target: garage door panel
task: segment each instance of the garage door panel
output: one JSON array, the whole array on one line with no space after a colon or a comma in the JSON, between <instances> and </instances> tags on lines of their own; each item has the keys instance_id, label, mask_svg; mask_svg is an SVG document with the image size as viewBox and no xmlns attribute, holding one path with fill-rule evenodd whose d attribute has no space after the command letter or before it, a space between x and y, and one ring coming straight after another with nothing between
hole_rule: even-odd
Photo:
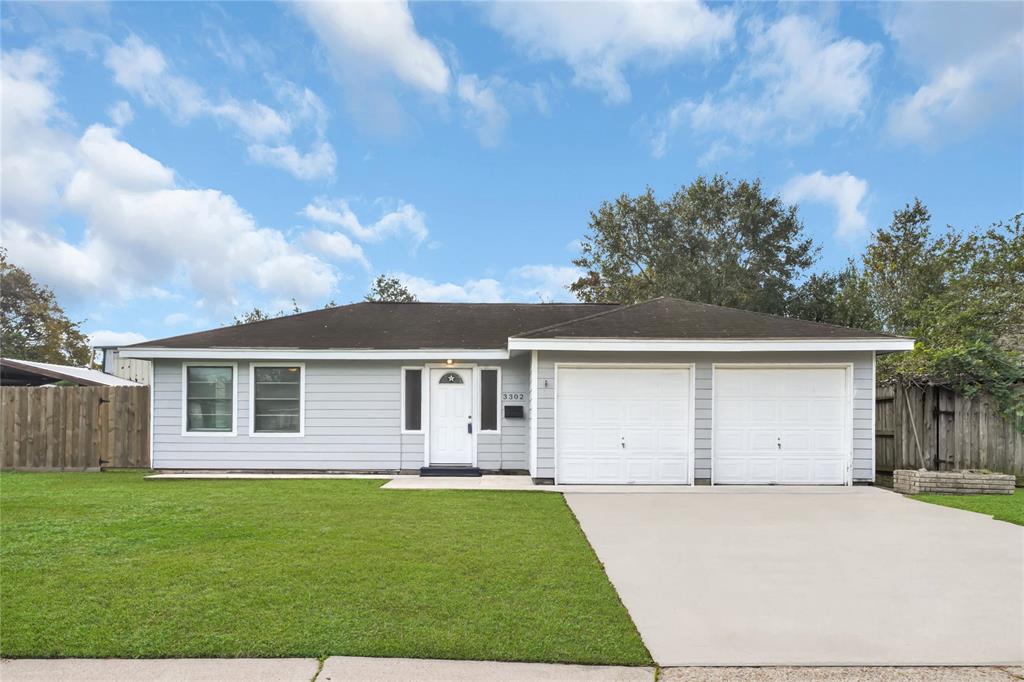
<instances>
[{"instance_id":1,"label":"garage door panel","mask_svg":"<svg viewBox=\"0 0 1024 682\"><path fill-rule=\"evenodd\" d=\"M716 368L714 376L713 437L713 479L722 483L822 483L841 484L845 482L846 455L849 448L847 426L851 408L848 398L846 369L840 368L779 368Z\"/></svg>"},{"instance_id":2,"label":"garage door panel","mask_svg":"<svg viewBox=\"0 0 1024 682\"><path fill-rule=\"evenodd\" d=\"M654 406L654 413L658 421L663 423L678 421L679 415L687 415L688 406L685 400L667 400L658 402Z\"/></svg>"},{"instance_id":3,"label":"garage door panel","mask_svg":"<svg viewBox=\"0 0 1024 682\"><path fill-rule=\"evenodd\" d=\"M755 429L753 427L749 432L749 437L746 443L746 449L754 453L761 452L766 452L770 454L777 449L777 436L774 430Z\"/></svg>"},{"instance_id":4,"label":"garage door panel","mask_svg":"<svg viewBox=\"0 0 1024 682\"><path fill-rule=\"evenodd\" d=\"M776 445L776 449L788 453L802 453L815 451L812 440L814 434L806 431L800 431L782 430ZM779 448L778 444L782 444L783 448Z\"/></svg>"},{"instance_id":5,"label":"garage door panel","mask_svg":"<svg viewBox=\"0 0 1024 682\"><path fill-rule=\"evenodd\" d=\"M625 417L628 422L633 423L650 423L655 421L655 413L656 407L653 401L641 399L625 400Z\"/></svg>"},{"instance_id":6,"label":"garage door panel","mask_svg":"<svg viewBox=\"0 0 1024 682\"><path fill-rule=\"evenodd\" d=\"M802 399L786 399L778 401L778 419L783 422L789 422L806 423L810 416L810 405L809 401Z\"/></svg>"},{"instance_id":7,"label":"garage door panel","mask_svg":"<svg viewBox=\"0 0 1024 682\"><path fill-rule=\"evenodd\" d=\"M748 475L753 482L765 484L773 482L778 479L778 460L774 457L768 458L758 457L749 459L748 471Z\"/></svg>"},{"instance_id":8,"label":"garage door panel","mask_svg":"<svg viewBox=\"0 0 1024 682\"><path fill-rule=\"evenodd\" d=\"M814 434L814 446L816 450L826 452L834 452L841 456L843 447L843 433L841 429L835 429L833 430L817 430Z\"/></svg>"},{"instance_id":9,"label":"garage door panel","mask_svg":"<svg viewBox=\"0 0 1024 682\"><path fill-rule=\"evenodd\" d=\"M815 479L812 460L808 458L799 458L783 457L780 463L779 482L781 483L790 481L805 482L813 482Z\"/></svg>"},{"instance_id":10,"label":"garage door panel","mask_svg":"<svg viewBox=\"0 0 1024 682\"><path fill-rule=\"evenodd\" d=\"M623 454L628 456L635 451L655 451L661 449L657 447L657 432L653 429L625 428L623 432L625 439L631 452Z\"/></svg>"},{"instance_id":11,"label":"garage door panel","mask_svg":"<svg viewBox=\"0 0 1024 682\"><path fill-rule=\"evenodd\" d=\"M601 428L590 431L593 435L592 445L592 449L596 451L602 451L606 450L617 451L621 446L621 435L618 429Z\"/></svg>"},{"instance_id":12,"label":"garage door panel","mask_svg":"<svg viewBox=\"0 0 1024 682\"><path fill-rule=\"evenodd\" d=\"M559 483L688 483L692 433L689 427L691 398L690 373L688 369L666 368L559 368L556 379L556 453ZM590 409L563 409L564 405L587 401Z\"/></svg>"},{"instance_id":13,"label":"garage door panel","mask_svg":"<svg viewBox=\"0 0 1024 682\"><path fill-rule=\"evenodd\" d=\"M828 460L819 459L814 461L814 481L826 483L834 481L843 477L844 464L841 457Z\"/></svg>"},{"instance_id":14,"label":"garage door panel","mask_svg":"<svg viewBox=\"0 0 1024 682\"><path fill-rule=\"evenodd\" d=\"M589 450L593 446L592 439L592 433L588 431L580 429L566 429L560 435L561 441L560 445L566 452L583 451Z\"/></svg>"},{"instance_id":15,"label":"garage door panel","mask_svg":"<svg viewBox=\"0 0 1024 682\"><path fill-rule=\"evenodd\" d=\"M595 421L611 421L616 423L620 421L622 417L623 407L619 401L596 398L591 398L593 404L592 419ZM585 420L590 415L582 415ZM571 419L573 415L565 415Z\"/></svg>"},{"instance_id":16,"label":"garage door panel","mask_svg":"<svg viewBox=\"0 0 1024 682\"><path fill-rule=\"evenodd\" d=\"M719 398L716 407L716 413L723 416L727 419L734 419L746 421L750 413L749 404L744 400L723 398Z\"/></svg>"},{"instance_id":17,"label":"garage door panel","mask_svg":"<svg viewBox=\"0 0 1024 682\"><path fill-rule=\"evenodd\" d=\"M658 482L671 483L687 483L689 474L688 469L688 463L682 460L668 460L662 459L657 462L659 469L656 477Z\"/></svg>"},{"instance_id":18,"label":"garage door panel","mask_svg":"<svg viewBox=\"0 0 1024 682\"><path fill-rule=\"evenodd\" d=\"M687 450L689 434L687 430L683 429L666 429L660 429L657 433L657 449L663 451L682 451Z\"/></svg>"}]
</instances>

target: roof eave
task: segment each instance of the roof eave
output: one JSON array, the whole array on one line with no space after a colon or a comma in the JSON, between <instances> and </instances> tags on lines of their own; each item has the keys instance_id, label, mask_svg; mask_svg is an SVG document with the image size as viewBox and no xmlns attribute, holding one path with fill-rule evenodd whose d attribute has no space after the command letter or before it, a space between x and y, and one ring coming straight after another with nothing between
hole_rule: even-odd
<instances>
[{"instance_id":1,"label":"roof eave","mask_svg":"<svg viewBox=\"0 0 1024 682\"><path fill-rule=\"evenodd\" d=\"M508 344L509 350L555 350L648 352L656 351L725 352L778 351L862 351L891 352L913 350L915 340L908 338L879 338L875 337L839 339L829 338L699 339L662 339L612 338L523 338L511 337Z\"/></svg>"},{"instance_id":2,"label":"roof eave","mask_svg":"<svg viewBox=\"0 0 1024 682\"><path fill-rule=\"evenodd\" d=\"M261 347L212 347L178 348L152 346L146 347L131 346L118 349L121 358L155 359L240 360L457 360L500 360L509 358L509 350L505 348L493 349L452 348L432 349L368 349L364 348L336 349L272 348Z\"/></svg>"}]
</instances>

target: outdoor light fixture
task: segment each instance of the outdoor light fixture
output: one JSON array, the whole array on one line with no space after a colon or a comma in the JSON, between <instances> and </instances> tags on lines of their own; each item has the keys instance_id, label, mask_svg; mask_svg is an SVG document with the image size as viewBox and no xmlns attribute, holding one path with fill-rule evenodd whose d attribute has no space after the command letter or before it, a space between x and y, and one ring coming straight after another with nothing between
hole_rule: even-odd
<instances>
[{"instance_id":1,"label":"outdoor light fixture","mask_svg":"<svg viewBox=\"0 0 1024 682\"><path fill-rule=\"evenodd\" d=\"M445 364L449 366L454 365L454 362L456 362L452 359L447 359L445 362Z\"/></svg>"}]
</instances>

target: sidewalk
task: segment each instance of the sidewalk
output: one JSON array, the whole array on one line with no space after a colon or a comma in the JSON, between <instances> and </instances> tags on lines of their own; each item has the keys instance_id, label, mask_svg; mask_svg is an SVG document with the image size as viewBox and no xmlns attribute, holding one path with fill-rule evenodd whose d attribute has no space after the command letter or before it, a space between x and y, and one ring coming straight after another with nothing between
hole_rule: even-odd
<instances>
[{"instance_id":1,"label":"sidewalk","mask_svg":"<svg viewBox=\"0 0 1024 682\"><path fill-rule=\"evenodd\" d=\"M152 659L136 660L114 659L21 659L0 661L0 678L5 682L106 682L111 681L184 682L333 682L362 680L389 681L456 682L486 680L505 682L621 682L653 682L654 668L470 661L341 657L329 657L321 667L315 658L282 659Z\"/></svg>"},{"instance_id":2,"label":"sidewalk","mask_svg":"<svg viewBox=\"0 0 1024 682\"><path fill-rule=\"evenodd\" d=\"M5 682L104 682L112 681L181 682L325 682L360 681L389 682L473 682L484 680L502 682L654 682L655 668L417 659L330 657L321 665L313 658L279 659L25 659L0 661L0 678ZM1024 668L978 667L908 667L722 668L662 668L660 680L678 682L1017 682L1024 679Z\"/></svg>"}]
</instances>

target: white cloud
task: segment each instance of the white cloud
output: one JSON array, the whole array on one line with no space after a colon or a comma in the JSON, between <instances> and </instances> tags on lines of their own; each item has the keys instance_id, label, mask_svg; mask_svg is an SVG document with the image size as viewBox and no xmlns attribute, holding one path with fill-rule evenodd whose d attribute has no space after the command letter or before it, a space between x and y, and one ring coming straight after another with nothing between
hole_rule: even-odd
<instances>
[{"instance_id":1,"label":"white cloud","mask_svg":"<svg viewBox=\"0 0 1024 682\"><path fill-rule=\"evenodd\" d=\"M370 270L371 266L361 246L352 242L350 238L341 232L327 232L320 230L314 229L305 233L305 241L313 249L326 256L340 260L350 260L361 264L366 270Z\"/></svg>"},{"instance_id":2,"label":"white cloud","mask_svg":"<svg viewBox=\"0 0 1024 682\"><path fill-rule=\"evenodd\" d=\"M2 122L4 183L3 238L12 260L68 298L102 297L106 299L166 294L167 283L185 283L216 307L230 308L239 289L254 289L264 294L310 302L320 301L334 292L338 276L329 264L289 241L281 231L261 227L232 197L213 189L184 189L177 184L173 170L119 138L117 131L104 125L92 125L77 139L52 127L66 117L54 104L50 72L41 54L3 54L3 100L6 108L9 92L29 95L7 109ZM29 164L19 156L25 150L48 148L49 156L64 160L59 176L45 164ZM81 238L68 238L50 219L58 214L85 223ZM48 186L49 190L32 197L7 195L15 179L7 173L14 167L22 173L16 179L27 187Z\"/></svg>"},{"instance_id":3,"label":"white cloud","mask_svg":"<svg viewBox=\"0 0 1024 682\"><path fill-rule=\"evenodd\" d=\"M271 146L260 144L250 145L247 150L251 158L258 163L265 165L282 169L287 171L297 178L305 180L310 180L332 175L336 166L336 156L333 148L327 141L321 140L313 144L308 153L302 153L293 145L285 145Z\"/></svg>"},{"instance_id":4,"label":"white cloud","mask_svg":"<svg viewBox=\"0 0 1024 682\"><path fill-rule=\"evenodd\" d=\"M512 39L529 55L538 59L560 59L573 70L575 85L602 92L609 103L622 103L630 99L630 89L624 72L630 67L651 67L667 65L687 55L711 56L732 41L736 17L729 11L714 11L697 2L636 2L580 3L566 2L532 3L501 2L488 5L488 17L493 27Z\"/></svg>"},{"instance_id":5,"label":"white cloud","mask_svg":"<svg viewBox=\"0 0 1024 682\"><path fill-rule=\"evenodd\" d=\"M275 95L286 107L280 111L256 100L243 101L230 96L223 97L218 101L211 101L198 84L173 72L164 55L155 47L132 35L121 44L112 44L106 52L105 63L112 72L116 83L139 97L147 105L158 107L180 125L202 116L208 116L219 122L233 126L248 144L247 150L252 161L285 170L300 179L309 180L333 175L336 165L336 156L333 148L325 138L327 109L313 91L287 82L277 82ZM307 125L312 128L315 138L308 152L300 152L289 139L297 129Z\"/></svg>"},{"instance_id":6,"label":"white cloud","mask_svg":"<svg viewBox=\"0 0 1024 682\"><path fill-rule=\"evenodd\" d=\"M459 75L457 87L457 94L460 100L467 105L467 118L471 127L475 128L480 142L485 147L493 147L498 144L508 120L508 112L498 99L497 85L485 82L475 75Z\"/></svg>"},{"instance_id":7,"label":"white cloud","mask_svg":"<svg viewBox=\"0 0 1024 682\"><path fill-rule=\"evenodd\" d=\"M899 47L901 57L916 71L922 74L925 82L914 92L894 102L889 110L888 130L896 138L908 142L926 143L938 141L944 133L971 130L995 113L1015 105L1024 95L1024 4L1012 3L905 3L892 7L885 23L887 31Z\"/></svg>"},{"instance_id":8,"label":"white cloud","mask_svg":"<svg viewBox=\"0 0 1024 682\"><path fill-rule=\"evenodd\" d=\"M404 234L411 238L416 246L422 243L428 236L425 215L412 205L402 202L393 210L386 213L374 223L364 225L352 210L344 199L331 200L321 197L306 206L301 213L316 223L340 227L360 241L379 242L387 238Z\"/></svg>"},{"instance_id":9,"label":"white cloud","mask_svg":"<svg viewBox=\"0 0 1024 682\"><path fill-rule=\"evenodd\" d=\"M868 192L868 183L864 180L845 172L834 175L826 175L820 170L810 174L797 175L787 182L782 193L783 199L789 203L812 202L828 204L833 207L837 215L836 236L845 239L850 239L863 233L867 227L867 220L863 204Z\"/></svg>"},{"instance_id":10,"label":"white cloud","mask_svg":"<svg viewBox=\"0 0 1024 682\"><path fill-rule=\"evenodd\" d=\"M465 302L503 302L503 291L501 283L494 279L471 279L462 284L447 282L438 283L424 278L397 272L396 276L422 301Z\"/></svg>"},{"instance_id":11,"label":"white cloud","mask_svg":"<svg viewBox=\"0 0 1024 682\"><path fill-rule=\"evenodd\" d=\"M114 126L119 129L124 127L129 124L134 120L134 112L130 104L125 101L119 101L109 109L108 114Z\"/></svg>"},{"instance_id":12,"label":"white cloud","mask_svg":"<svg viewBox=\"0 0 1024 682\"><path fill-rule=\"evenodd\" d=\"M128 331L124 332L120 332L111 330L98 330L89 334L88 335L90 347L111 346L121 346L139 343L147 340L147 337L137 332Z\"/></svg>"},{"instance_id":13,"label":"white cloud","mask_svg":"<svg viewBox=\"0 0 1024 682\"><path fill-rule=\"evenodd\" d=\"M756 19L748 23L750 37L747 56L724 88L699 100L683 100L659 117L650 138L652 156L659 157L666 153L673 135L683 126L688 126L695 134L715 137L705 160L711 161L734 149L724 140L731 139L743 146L776 139L791 143L807 140L824 128L844 126L863 118L872 92L871 71L881 51L879 46L847 37L839 38L809 17L791 14L768 26Z\"/></svg>"},{"instance_id":14,"label":"white cloud","mask_svg":"<svg viewBox=\"0 0 1024 682\"><path fill-rule=\"evenodd\" d=\"M471 278L462 283L436 281L404 273L395 274L421 301L470 302L524 302L529 303L573 300L567 289L568 285L580 276L580 271L575 268L555 265L526 265L514 268L507 272L504 281L492 278Z\"/></svg>"},{"instance_id":15,"label":"white cloud","mask_svg":"<svg viewBox=\"0 0 1024 682\"><path fill-rule=\"evenodd\" d=\"M577 267L550 265L526 265L511 270L511 286L516 297L520 300L528 302L545 301L565 301L572 300L572 296L568 291L568 286L583 274Z\"/></svg>"},{"instance_id":16,"label":"white cloud","mask_svg":"<svg viewBox=\"0 0 1024 682\"><path fill-rule=\"evenodd\" d=\"M4 52L0 61L0 103L2 107L2 129L0 133L2 180L0 184L0 200L4 219L31 223L41 220L57 198L59 189L71 174L74 166L73 149L74 139L63 127L67 118L57 105L52 85L57 76L57 67L38 50Z\"/></svg>"},{"instance_id":17,"label":"white cloud","mask_svg":"<svg viewBox=\"0 0 1024 682\"><path fill-rule=\"evenodd\" d=\"M457 80L456 95L463 106L463 113L467 126L475 131L481 146L490 148L499 146L510 118L509 109L532 109L544 115L548 114L549 108L546 86L538 82L527 85L495 75L484 78L474 74L461 74Z\"/></svg>"},{"instance_id":18,"label":"white cloud","mask_svg":"<svg viewBox=\"0 0 1024 682\"><path fill-rule=\"evenodd\" d=\"M189 314L178 312L180 313L172 313L165 316L163 323L168 326L177 326L189 320L190 318Z\"/></svg>"},{"instance_id":19,"label":"white cloud","mask_svg":"<svg viewBox=\"0 0 1024 682\"><path fill-rule=\"evenodd\" d=\"M418 34L407 2L393 0L380 0L376 2L302 2L294 5L327 50L336 69L348 78L371 79L384 74L393 76L409 86L430 94L446 94L450 84L450 73L436 46Z\"/></svg>"}]
</instances>

